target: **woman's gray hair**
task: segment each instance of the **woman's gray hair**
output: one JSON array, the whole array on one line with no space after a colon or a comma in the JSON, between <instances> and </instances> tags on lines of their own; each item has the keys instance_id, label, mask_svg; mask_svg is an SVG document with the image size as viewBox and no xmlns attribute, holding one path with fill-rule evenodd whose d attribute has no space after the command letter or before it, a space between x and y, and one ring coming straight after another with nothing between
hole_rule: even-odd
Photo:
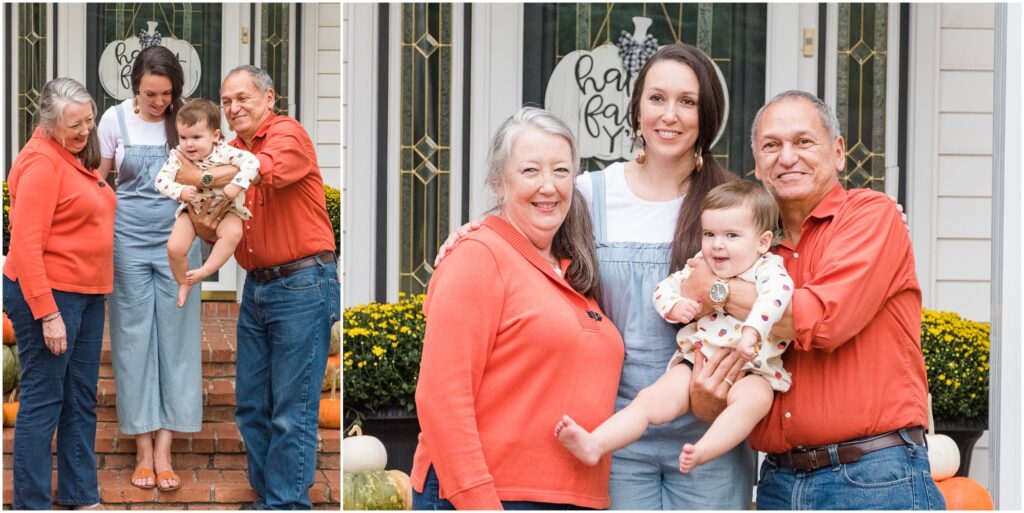
<instances>
[{"instance_id":1,"label":"woman's gray hair","mask_svg":"<svg viewBox=\"0 0 1024 513\"><path fill-rule=\"evenodd\" d=\"M261 93L273 88L273 79L267 72L260 68L250 65L242 65L230 70L224 80L240 72L247 72L250 76L254 85L258 90Z\"/></svg>"},{"instance_id":2,"label":"woman's gray hair","mask_svg":"<svg viewBox=\"0 0 1024 513\"><path fill-rule=\"evenodd\" d=\"M501 124L491 141L487 157L487 172L486 183L500 200L495 210L501 209L503 203L507 169L516 137L525 129L532 128L563 138L570 146L574 177L579 171L579 154L573 133L563 121L548 111L533 107L523 107ZM567 258L572 261L565 274L566 281L577 291L586 296L597 295L598 272L591 219L584 199L576 189L574 184L570 208L552 243L552 255L559 259Z\"/></svg>"},{"instance_id":3,"label":"woman's gray hair","mask_svg":"<svg viewBox=\"0 0 1024 513\"><path fill-rule=\"evenodd\" d=\"M756 136L760 121L763 113L771 106L784 101L800 98L810 102L815 108L823 125L826 129L833 142L841 136L838 119L832 109L822 100L816 96L807 92L800 90L789 90L778 94L758 110L753 120L751 132L751 148L756 150Z\"/></svg>"},{"instance_id":4,"label":"woman's gray hair","mask_svg":"<svg viewBox=\"0 0 1024 513\"><path fill-rule=\"evenodd\" d=\"M89 104L95 120L97 112L96 104L86 87L74 79L63 77L58 77L46 83L43 87L39 101L38 124L51 138L55 135L57 126L63 121L65 109L70 103ZM100 162L100 150L96 126L89 133L86 145L77 155L80 160L87 169L96 169ZM63 145L65 141L58 141Z\"/></svg>"}]
</instances>

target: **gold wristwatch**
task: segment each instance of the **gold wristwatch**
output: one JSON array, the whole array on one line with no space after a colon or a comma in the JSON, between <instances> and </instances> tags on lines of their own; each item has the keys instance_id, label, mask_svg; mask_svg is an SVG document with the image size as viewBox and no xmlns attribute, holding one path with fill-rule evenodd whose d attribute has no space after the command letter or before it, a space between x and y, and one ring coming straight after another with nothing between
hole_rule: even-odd
<instances>
[{"instance_id":1,"label":"gold wristwatch","mask_svg":"<svg viewBox=\"0 0 1024 513\"><path fill-rule=\"evenodd\" d=\"M725 311L724 307L729 295L729 287L728 280L720 278L711 286L709 293L709 297L716 311L721 313Z\"/></svg>"}]
</instances>

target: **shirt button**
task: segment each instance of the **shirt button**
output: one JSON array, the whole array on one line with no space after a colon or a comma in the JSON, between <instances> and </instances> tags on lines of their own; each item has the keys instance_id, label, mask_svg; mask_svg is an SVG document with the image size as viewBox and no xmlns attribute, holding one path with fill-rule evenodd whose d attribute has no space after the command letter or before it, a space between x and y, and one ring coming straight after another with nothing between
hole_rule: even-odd
<instances>
[{"instance_id":1,"label":"shirt button","mask_svg":"<svg viewBox=\"0 0 1024 513\"><path fill-rule=\"evenodd\" d=\"M792 416L790 412L786 412L784 415L785 418L791 418L791 416Z\"/></svg>"},{"instance_id":2,"label":"shirt button","mask_svg":"<svg viewBox=\"0 0 1024 513\"><path fill-rule=\"evenodd\" d=\"M796 252L793 253L793 258L796 259L800 258L799 257L799 254Z\"/></svg>"},{"instance_id":3,"label":"shirt button","mask_svg":"<svg viewBox=\"0 0 1024 513\"><path fill-rule=\"evenodd\" d=\"M252 249L248 249L248 252L251 253L252 253L253 250Z\"/></svg>"}]
</instances>

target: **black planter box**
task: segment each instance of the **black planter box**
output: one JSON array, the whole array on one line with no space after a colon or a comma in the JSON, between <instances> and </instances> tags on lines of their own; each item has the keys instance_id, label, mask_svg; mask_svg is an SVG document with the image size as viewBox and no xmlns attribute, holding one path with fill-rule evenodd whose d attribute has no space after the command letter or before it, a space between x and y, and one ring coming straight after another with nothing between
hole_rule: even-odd
<instances>
[{"instance_id":1,"label":"black planter box","mask_svg":"<svg viewBox=\"0 0 1024 513\"><path fill-rule=\"evenodd\" d=\"M378 438L384 445L387 451L388 457L387 469L396 469L410 474L420 429L417 416L413 413L402 411L387 411L379 415L366 418L361 425L363 434Z\"/></svg>"},{"instance_id":2,"label":"black planter box","mask_svg":"<svg viewBox=\"0 0 1024 513\"><path fill-rule=\"evenodd\" d=\"M969 477L970 469L974 446L987 428L987 423L983 422L965 423L961 423L937 420L936 422L935 429L936 434L940 434L948 436L956 443L960 453L960 466L955 476L958 477Z\"/></svg>"}]
</instances>

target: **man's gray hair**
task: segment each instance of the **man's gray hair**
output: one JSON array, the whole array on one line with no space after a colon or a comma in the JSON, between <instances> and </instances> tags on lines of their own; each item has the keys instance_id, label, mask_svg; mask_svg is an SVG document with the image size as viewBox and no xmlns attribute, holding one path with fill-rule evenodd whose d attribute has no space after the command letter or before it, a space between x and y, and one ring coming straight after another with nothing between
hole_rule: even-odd
<instances>
[{"instance_id":1,"label":"man's gray hair","mask_svg":"<svg viewBox=\"0 0 1024 513\"><path fill-rule=\"evenodd\" d=\"M822 100L816 96L805 91L799 90L789 90L778 94L758 110L754 118L751 129L751 148L756 151L756 135L762 115L768 108L780 102L799 98L810 102L815 108L823 125L829 134L833 142L841 136L838 119L830 107Z\"/></svg>"},{"instance_id":2,"label":"man's gray hair","mask_svg":"<svg viewBox=\"0 0 1024 513\"><path fill-rule=\"evenodd\" d=\"M261 93L273 88L273 79L267 72L260 68L250 65L241 65L231 70L227 75L224 80L240 72L246 72L250 75L254 85L258 90Z\"/></svg>"}]
</instances>

